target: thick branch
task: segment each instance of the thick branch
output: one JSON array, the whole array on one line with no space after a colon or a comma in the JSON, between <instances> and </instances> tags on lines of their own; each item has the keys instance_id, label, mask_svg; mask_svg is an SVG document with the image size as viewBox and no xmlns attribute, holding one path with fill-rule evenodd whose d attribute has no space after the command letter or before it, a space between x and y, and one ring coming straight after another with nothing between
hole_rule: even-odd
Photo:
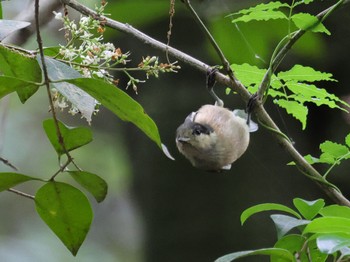
<instances>
[{"instance_id":1,"label":"thick branch","mask_svg":"<svg viewBox=\"0 0 350 262\"><path fill-rule=\"evenodd\" d=\"M107 26L130 35L143 42L144 43L164 52L167 50L170 55L187 64L203 72L207 72L210 66L180 51L152 38L129 25L121 23L105 17L100 17L92 10L82 5L74 0L60 0L64 3L83 14L92 16L105 22ZM345 198L342 194L335 189L318 182L316 181L324 179L312 166L305 161L305 160L289 141L282 136L274 132L273 135L278 142L291 157L300 169L303 172L307 173L325 192L329 196L336 202L350 207L350 201ZM245 102L247 102L251 95L243 85L238 81L233 81L228 77L220 73L216 73L216 80L223 85L230 87L240 95ZM277 131L280 132L278 127L269 116L262 105L257 105L255 111L257 116L262 123L268 127Z\"/></svg>"}]
</instances>

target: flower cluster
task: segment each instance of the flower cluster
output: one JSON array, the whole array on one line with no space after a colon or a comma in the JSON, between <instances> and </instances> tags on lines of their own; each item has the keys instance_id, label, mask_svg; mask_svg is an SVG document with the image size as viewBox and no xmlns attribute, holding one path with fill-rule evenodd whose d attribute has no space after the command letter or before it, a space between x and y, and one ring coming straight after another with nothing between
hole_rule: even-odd
<instances>
[{"instance_id":1,"label":"flower cluster","mask_svg":"<svg viewBox=\"0 0 350 262\"><path fill-rule=\"evenodd\" d=\"M103 35L105 30L104 26L105 20L98 20L89 16L81 16L78 22L69 19L69 17L58 12L54 12L55 18L63 23L63 27L59 30L65 30L65 37L67 41L67 45L60 45L59 52L56 58L68 64L81 73L84 77L93 78L98 78L103 79L108 82L115 85L119 83L119 79L115 79L110 72L123 72L129 79L126 85L127 89L130 85L137 94L137 84L145 82L132 76L131 71L144 71L147 79L151 76L158 77L159 73L172 72L176 72L181 68L174 63L159 63L158 58L154 56L148 56L141 61L137 67L126 67L129 61L130 52L123 53L121 49L114 46L114 44L109 42L104 42ZM64 97L60 97L60 93L55 93L55 105L62 110L68 106ZM95 9L99 16L105 15L104 12L105 3ZM72 113L75 112L73 104L73 108Z\"/></svg>"}]
</instances>

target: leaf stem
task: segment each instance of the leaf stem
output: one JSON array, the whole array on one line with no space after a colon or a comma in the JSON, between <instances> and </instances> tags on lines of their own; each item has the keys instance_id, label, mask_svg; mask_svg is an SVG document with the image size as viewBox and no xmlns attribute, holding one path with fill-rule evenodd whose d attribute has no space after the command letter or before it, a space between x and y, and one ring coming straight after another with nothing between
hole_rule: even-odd
<instances>
[{"instance_id":1,"label":"leaf stem","mask_svg":"<svg viewBox=\"0 0 350 262\"><path fill-rule=\"evenodd\" d=\"M7 189L7 191L14 193L23 197L29 198L30 199L35 200L35 197L34 196L23 192L12 188L8 188L10 189Z\"/></svg>"}]
</instances>

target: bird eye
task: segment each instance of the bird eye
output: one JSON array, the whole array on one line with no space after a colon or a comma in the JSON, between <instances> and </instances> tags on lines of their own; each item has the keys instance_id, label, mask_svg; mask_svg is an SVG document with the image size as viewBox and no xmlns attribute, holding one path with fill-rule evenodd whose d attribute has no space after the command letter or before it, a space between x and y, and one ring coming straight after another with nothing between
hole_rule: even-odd
<instances>
[{"instance_id":1,"label":"bird eye","mask_svg":"<svg viewBox=\"0 0 350 262\"><path fill-rule=\"evenodd\" d=\"M202 134L206 134L209 135L212 130L211 128L204 125L199 124L195 124L192 128L192 134L197 136Z\"/></svg>"}]
</instances>

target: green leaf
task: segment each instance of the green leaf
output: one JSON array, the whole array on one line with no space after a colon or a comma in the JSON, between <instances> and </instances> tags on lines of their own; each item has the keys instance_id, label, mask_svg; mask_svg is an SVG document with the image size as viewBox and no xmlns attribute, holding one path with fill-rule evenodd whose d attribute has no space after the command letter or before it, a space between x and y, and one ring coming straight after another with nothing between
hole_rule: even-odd
<instances>
[{"instance_id":1,"label":"green leaf","mask_svg":"<svg viewBox=\"0 0 350 262\"><path fill-rule=\"evenodd\" d=\"M226 255L219 258L214 261L217 262L228 262L241 258L249 256L258 255L265 255L277 257L279 258L278 262L294 262L295 260L294 256L287 250L286 249L274 248L265 248L263 249L252 250L246 251L242 251L229 254Z\"/></svg>"},{"instance_id":2,"label":"green leaf","mask_svg":"<svg viewBox=\"0 0 350 262\"><path fill-rule=\"evenodd\" d=\"M88 232L93 218L93 213L89 202L85 195L82 192L68 184L57 182L49 182L39 189L36 194L35 197L36 210L42 219L63 243L75 257Z\"/></svg>"},{"instance_id":3,"label":"green leaf","mask_svg":"<svg viewBox=\"0 0 350 262\"><path fill-rule=\"evenodd\" d=\"M314 233L343 233L350 234L350 220L349 218L339 217L320 217L322 218L317 218L310 222L306 227L303 232L303 234Z\"/></svg>"},{"instance_id":4,"label":"green leaf","mask_svg":"<svg viewBox=\"0 0 350 262\"><path fill-rule=\"evenodd\" d=\"M74 85L70 84L66 82L57 82L52 84L64 97L76 107L84 118L90 123L92 115L95 109L96 103L95 99L85 92L79 88ZM45 61L47 68L49 79L52 81L58 81L64 79L68 79L81 78L82 76L78 71L67 65L54 59L45 56ZM41 67L41 60L39 56L37 56L37 60L38 60Z\"/></svg>"},{"instance_id":5,"label":"green leaf","mask_svg":"<svg viewBox=\"0 0 350 262\"><path fill-rule=\"evenodd\" d=\"M265 21L279 19L288 19L286 15L282 12L281 11L267 10L258 10L245 15L243 15L239 17L232 20L232 23L241 22L249 22L254 20L259 21Z\"/></svg>"},{"instance_id":6,"label":"green leaf","mask_svg":"<svg viewBox=\"0 0 350 262\"><path fill-rule=\"evenodd\" d=\"M22 103L25 103L38 89L42 79L42 73L40 68L37 62L33 57L24 55L18 52L5 47L0 44L0 72L2 72L4 76L15 77L24 81L22 86L16 91L18 94L19 98Z\"/></svg>"},{"instance_id":7,"label":"green leaf","mask_svg":"<svg viewBox=\"0 0 350 262\"><path fill-rule=\"evenodd\" d=\"M330 35L331 34L329 30L321 23L317 17L307 13L300 13L296 14L291 17L293 22L298 28L303 30L308 31L316 32L325 33L328 35Z\"/></svg>"},{"instance_id":8,"label":"green leaf","mask_svg":"<svg viewBox=\"0 0 350 262\"><path fill-rule=\"evenodd\" d=\"M300 198L294 198L293 201L293 203L298 210L302 215L304 217L308 220L310 220L314 218L324 206L325 204L324 200L322 199L320 199L312 201L307 201Z\"/></svg>"},{"instance_id":9,"label":"green leaf","mask_svg":"<svg viewBox=\"0 0 350 262\"><path fill-rule=\"evenodd\" d=\"M307 257L303 260L300 261L313 261L322 262L326 262L327 260L328 255L321 252L317 246L316 239L311 239L313 240L309 240L308 243L307 249L303 252L303 254L307 253Z\"/></svg>"},{"instance_id":10,"label":"green leaf","mask_svg":"<svg viewBox=\"0 0 350 262\"><path fill-rule=\"evenodd\" d=\"M327 73L314 70L312 67L305 66L299 65L295 65L289 70L280 72L277 74L278 78L284 80L285 82L290 81L303 81L307 82L324 81L338 81L334 79L333 80L333 76L331 73Z\"/></svg>"},{"instance_id":11,"label":"green leaf","mask_svg":"<svg viewBox=\"0 0 350 262\"><path fill-rule=\"evenodd\" d=\"M274 248L279 248L288 250L291 254L300 253L306 240L306 238L300 235L292 234L290 235L288 235L284 236L277 241L274 246ZM274 256L271 256L271 262L278 262L279 260L279 258Z\"/></svg>"},{"instance_id":12,"label":"green leaf","mask_svg":"<svg viewBox=\"0 0 350 262\"><path fill-rule=\"evenodd\" d=\"M107 184L102 178L92 173L81 171L68 171L68 172L74 179L76 181L81 185L93 195L97 202L102 202L105 198L107 194L108 185Z\"/></svg>"},{"instance_id":13,"label":"green leaf","mask_svg":"<svg viewBox=\"0 0 350 262\"><path fill-rule=\"evenodd\" d=\"M321 144L320 143L320 148L323 153L328 153L334 157L334 158L338 158L341 157L349 152L349 149L345 146L341 144L336 143L331 141L326 141Z\"/></svg>"},{"instance_id":14,"label":"green leaf","mask_svg":"<svg viewBox=\"0 0 350 262\"><path fill-rule=\"evenodd\" d=\"M303 131L306 127L306 121L308 112L308 108L305 106L295 101L291 101L282 99L275 99L274 102L276 104L283 108L285 108L288 114L292 115L295 118L301 122Z\"/></svg>"},{"instance_id":15,"label":"green leaf","mask_svg":"<svg viewBox=\"0 0 350 262\"><path fill-rule=\"evenodd\" d=\"M232 64L231 67L234 72L235 75L240 81L243 85L248 87L249 86L257 84L261 82L267 70L265 69L261 69L255 66L250 65L246 63L245 63L241 65L236 64Z\"/></svg>"},{"instance_id":16,"label":"green leaf","mask_svg":"<svg viewBox=\"0 0 350 262\"><path fill-rule=\"evenodd\" d=\"M26 85L28 85L28 83L27 81L12 77L6 76L0 76L0 99L5 96L13 92L15 92L21 89L21 88L25 88Z\"/></svg>"},{"instance_id":17,"label":"green leaf","mask_svg":"<svg viewBox=\"0 0 350 262\"><path fill-rule=\"evenodd\" d=\"M344 234L340 233L338 234L328 234L319 236L316 241L317 242L317 246L322 253L331 254L336 253L334 252L340 251L345 247L350 247L350 234Z\"/></svg>"},{"instance_id":18,"label":"green leaf","mask_svg":"<svg viewBox=\"0 0 350 262\"><path fill-rule=\"evenodd\" d=\"M1 41L12 33L16 31L26 27L30 25L30 23L28 22L12 20L8 20L0 19L0 41ZM2 18L1 11L1 3L0 6L0 18Z\"/></svg>"},{"instance_id":19,"label":"green leaf","mask_svg":"<svg viewBox=\"0 0 350 262\"><path fill-rule=\"evenodd\" d=\"M0 192L8 189L19 184L29 181L34 180L40 180L40 179L25 175L16 173L8 172L2 172L4 173L0 173Z\"/></svg>"},{"instance_id":20,"label":"green leaf","mask_svg":"<svg viewBox=\"0 0 350 262\"><path fill-rule=\"evenodd\" d=\"M145 112L141 105L124 92L118 88L101 80L95 79L83 78L74 79L66 80L65 81L75 85L83 90L99 101L101 104L110 110L115 114L122 120L131 122L139 128L153 141L161 148L161 144L160 137L157 126L154 122Z\"/></svg>"},{"instance_id":21,"label":"green leaf","mask_svg":"<svg viewBox=\"0 0 350 262\"><path fill-rule=\"evenodd\" d=\"M92 141L92 133L90 129L85 127L78 127L74 128L66 126L62 122L58 121L58 125L62 136L65 147L67 151L71 151L82 146L87 144ZM64 149L59 141L56 128L55 123L53 119L48 119L43 121L43 127L48 138L54 148L59 156L65 154Z\"/></svg>"},{"instance_id":22,"label":"green leaf","mask_svg":"<svg viewBox=\"0 0 350 262\"><path fill-rule=\"evenodd\" d=\"M342 110L348 112L347 110L341 107L336 104L338 102L348 107L350 105L344 101L343 101L333 94L328 93L325 89L318 88L314 85L303 83L297 83L292 81L286 83L286 85L290 91L296 95L292 95L288 96L302 104L306 102L310 102L315 104L318 106L325 105L331 108L337 108Z\"/></svg>"},{"instance_id":23,"label":"green leaf","mask_svg":"<svg viewBox=\"0 0 350 262\"><path fill-rule=\"evenodd\" d=\"M346 145L350 148L350 133L346 136L345 141Z\"/></svg>"},{"instance_id":24,"label":"green leaf","mask_svg":"<svg viewBox=\"0 0 350 262\"><path fill-rule=\"evenodd\" d=\"M335 205L331 205L325 207L319 212L322 216L327 217L331 216L332 217L341 217L350 219L350 208L345 206Z\"/></svg>"},{"instance_id":25,"label":"green leaf","mask_svg":"<svg viewBox=\"0 0 350 262\"><path fill-rule=\"evenodd\" d=\"M277 19L288 19L286 15L280 11L276 11L276 9L278 9L282 7L289 7L289 5L287 4L276 1L276 2L263 3L256 6L241 10L238 12L230 15L230 16L243 15L237 18L233 18L232 21L233 23L241 21L242 22L248 22L254 20L260 21L263 20L268 21L266 20Z\"/></svg>"},{"instance_id":26,"label":"green leaf","mask_svg":"<svg viewBox=\"0 0 350 262\"><path fill-rule=\"evenodd\" d=\"M242 213L240 218L242 226L248 218L253 215L260 212L265 211L281 211L289 213L297 217L297 218L301 218L301 216L296 212L292 209L284 205L273 203L266 203L262 204L259 204L251 207L247 209Z\"/></svg>"},{"instance_id":27,"label":"green leaf","mask_svg":"<svg viewBox=\"0 0 350 262\"><path fill-rule=\"evenodd\" d=\"M310 221L307 220L297 219L296 218L284 215L272 215L270 216L274 223L277 231L277 235L278 239L279 239L291 230L297 227L308 224Z\"/></svg>"}]
</instances>

